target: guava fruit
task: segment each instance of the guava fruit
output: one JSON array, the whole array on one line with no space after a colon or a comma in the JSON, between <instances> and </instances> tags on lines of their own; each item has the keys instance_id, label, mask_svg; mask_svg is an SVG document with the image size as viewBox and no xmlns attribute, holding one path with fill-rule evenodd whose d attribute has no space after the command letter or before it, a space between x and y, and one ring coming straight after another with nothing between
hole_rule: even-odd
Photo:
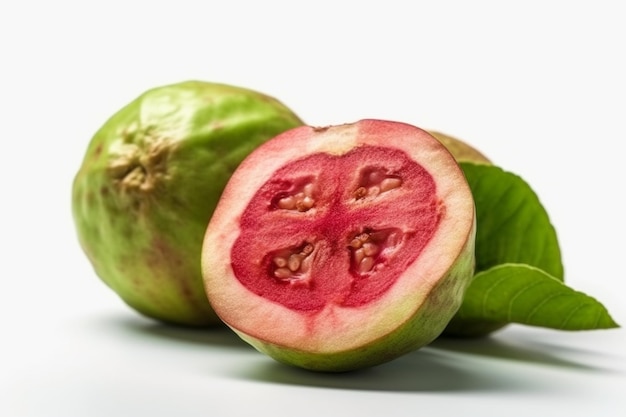
<instances>
[{"instance_id":1,"label":"guava fruit","mask_svg":"<svg viewBox=\"0 0 626 417\"><path fill-rule=\"evenodd\" d=\"M443 145L424 130L404 123L380 120L362 120L355 123L319 128L304 126L292 129L263 144L249 155L236 170L227 185L207 229L202 252L202 267L207 295L219 317L244 340L278 361L310 370L336 372L374 366L426 345L438 336L459 307L473 274L474 260L475 217L473 197L460 167Z\"/></svg>"},{"instance_id":2,"label":"guava fruit","mask_svg":"<svg viewBox=\"0 0 626 417\"><path fill-rule=\"evenodd\" d=\"M433 130L428 130L428 132L442 143L452 154L458 162L466 162L491 164L491 161L481 152L466 142L456 137Z\"/></svg>"},{"instance_id":3,"label":"guava fruit","mask_svg":"<svg viewBox=\"0 0 626 417\"><path fill-rule=\"evenodd\" d=\"M281 132L302 124L298 116L279 101L262 93L234 86L198 81L188 81L149 89L114 114L93 136L73 183L72 206L76 229L81 246L99 277L129 305L144 315L164 322L192 326L202 326L220 323L205 295L200 266L200 255L204 232L214 208L229 177L244 157L261 143Z\"/></svg>"}]
</instances>

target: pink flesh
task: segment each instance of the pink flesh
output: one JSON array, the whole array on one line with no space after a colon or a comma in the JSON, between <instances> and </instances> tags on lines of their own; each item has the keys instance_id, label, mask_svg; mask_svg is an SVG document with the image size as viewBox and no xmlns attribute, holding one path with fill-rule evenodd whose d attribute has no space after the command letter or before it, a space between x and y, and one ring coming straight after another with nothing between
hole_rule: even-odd
<instances>
[{"instance_id":1,"label":"pink flesh","mask_svg":"<svg viewBox=\"0 0 626 417\"><path fill-rule=\"evenodd\" d=\"M276 172L256 193L240 219L241 232L232 249L231 256L234 273L241 283L255 293L294 310L316 312L330 302L345 307L358 307L374 300L386 291L418 256L433 235L438 225L443 208L437 198L434 180L426 170L400 150L385 147L361 146L341 156L318 153L287 164ZM350 243L363 232L370 233L370 240L378 250L372 257L373 266L361 270L355 260L355 249ZM295 194L308 183L313 184L313 207L300 211L280 208L278 202L282 197ZM356 198L360 186L368 187L380 177L399 178L402 185L374 197ZM306 259L306 268L292 273L287 277L276 278L286 267L277 272L276 258L288 259L291 253L299 254L300 259Z\"/></svg>"}]
</instances>

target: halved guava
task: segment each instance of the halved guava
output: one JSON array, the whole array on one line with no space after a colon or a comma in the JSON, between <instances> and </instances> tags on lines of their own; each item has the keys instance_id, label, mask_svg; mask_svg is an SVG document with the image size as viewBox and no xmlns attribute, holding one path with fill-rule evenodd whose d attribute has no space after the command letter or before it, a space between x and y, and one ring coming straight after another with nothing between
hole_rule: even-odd
<instances>
[{"instance_id":1,"label":"halved guava","mask_svg":"<svg viewBox=\"0 0 626 417\"><path fill-rule=\"evenodd\" d=\"M302 124L301 120L288 108L277 100L262 93L234 86L198 81L190 81L159 87L147 91L115 113L94 135L73 184L72 205L75 223L80 243L99 277L129 305L145 315L166 322L194 326L220 324L205 295L200 268L200 256L203 236L214 208L229 177L244 157L261 143L282 132Z\"/></svg>"},{"instance_id":2,"label":"halved guava","mask_svg":"<svg viewBox=\"0 0 626 417\"><path fill-rule=\"evenodd\" d=\"M216 312L226 324L250 344L279 361L308 369L324 371L345 371L379 364L426 345L438 336L459 307L473 274L475 225L474 202L466 180L456 161L443 145L422 129L403 123L378 120L362 120L356 123L321 128L299 127L284 133L260 146L246 158L232 176L209 223L202 252L202 266L207 295Z\"/></svg>"}]
</instances>

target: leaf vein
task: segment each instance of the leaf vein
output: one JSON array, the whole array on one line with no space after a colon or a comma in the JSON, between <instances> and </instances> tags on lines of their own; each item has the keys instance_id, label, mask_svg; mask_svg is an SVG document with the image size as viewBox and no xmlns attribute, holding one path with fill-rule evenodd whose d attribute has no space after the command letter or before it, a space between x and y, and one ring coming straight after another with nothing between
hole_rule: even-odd
<instances>
[{"instance_id":1,"label":"leaf vein","mask_svg":"<svg viewBox=\"0 0 626 417\"><path fill-rule=\"evenodd\" d=\"M525 320L529 323L531 322L531 317L536 314L539 309L544 305L553 299L563 295L567 295L567 292L562 291L551 295L547 297L541 302L536 305L526 316Z\"/></svg>"},{"instance_id":2,"label":"leaf vein","mask_svg":"<svg viewBox=\"0 0 626 417\"><path fill-rule=\"evenodd\" d=\"M515 293L511 298L509 302L509 307L507 313L507 320L512 321L513 313L513 305L516 299L524 293L528 291L537 286L543 284L541 283L543 282L538 280L533 283L522 288Z\"/></svg>"},{"instance_id":3,"label":"leaf vein","mask_svg":"<svg viewBox=\"0 0 626 417\"><path fill-rule=\"evenodd\" d=\"M483 294L481 302L481 308L482 316L484 317L488 317L487 310L488 299L490 294L494 289L505 281L511 278L510 274L509 276L504 276L500 278L491 285Z\"/></svg>"},{"instance_id":4,"label":"leaf vein","mask_svg":"<svg viewBox=\"0 0 626 417\"><path fill-rule=\"evenodd\" d=\"M563 320L560 326L561 330L565 329L568 323L574 315L578 311L586 306L586 302L581 304L573 308L570 312Z\"/></svg>"}]
</instances>

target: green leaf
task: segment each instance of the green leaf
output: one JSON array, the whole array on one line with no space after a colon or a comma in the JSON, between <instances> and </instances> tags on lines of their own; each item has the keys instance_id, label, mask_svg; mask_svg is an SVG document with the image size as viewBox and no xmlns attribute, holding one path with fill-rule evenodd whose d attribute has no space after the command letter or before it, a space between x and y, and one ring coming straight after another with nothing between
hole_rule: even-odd
<instances>
[{"instance_id":1,"label":"green leaf","mask_svg":"<svg viewBox=\"0 0 626 417\"><path fill-rule=\"evenodd\" d=\"M476 249L476 276L466 292L462 306L443 332L444 336L483 336L511 323L516 323L565 330L586 330L618 327L602 304L591 297L570 288L563 283L563 268L557 236L545 209L530 186L521 178L496 166L463 162L461 164L475 199L477 222Z\"/></svg>"},{"instance_id":2,"label":"green leaf","mask_svg":"<svg viewBox=\"0 0 626 417\"><path fill-rule=\"evenodd\" d=\"M463 162L461 164L475 199L477 222L476 251L476 271L480 272L504 263L524 263L541 269L563 281L563 268L557 236L546 211L533 190L523 179L513 173L507 172L496 166Z\"/></svg>"},{"instance_id":3,"label":"green leaf","mask_svg":"<svg viewBox=\"0 0 626 417\"><path fill-rule=\"evenodd\" d=\"M451 334L456 327L457 333L461 334L462 326L474 323L517 323L563 330L586 330L614 328L618 326L601 303L589 296L573 289L549 274L537 268L521 264L504 264L479 273L475 277L457 314L449 326Z\"/></svg>"}]
</instances>

